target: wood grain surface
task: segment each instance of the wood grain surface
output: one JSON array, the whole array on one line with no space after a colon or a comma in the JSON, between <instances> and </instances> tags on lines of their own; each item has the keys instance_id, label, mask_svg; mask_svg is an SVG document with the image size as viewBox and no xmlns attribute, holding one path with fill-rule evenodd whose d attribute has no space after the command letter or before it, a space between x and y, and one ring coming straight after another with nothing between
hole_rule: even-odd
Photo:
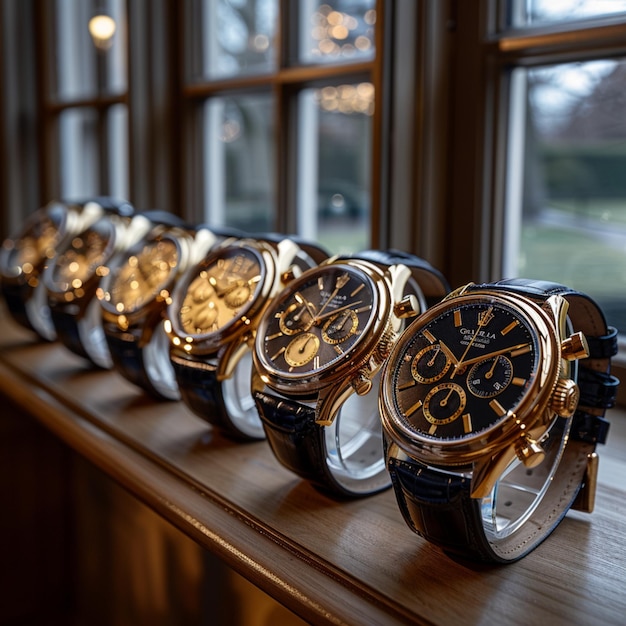
<instances>
[{"instance_id":1,"label":"wood grain surface","mask_svg":"<svg viewBox=\"0 0 626 626\"><path fill-rule=\"evenodd\" d=\"M156 402L112 371L98 370L57 343L42 343L0 315L0 394L26 409L51 432L208 550L305 620L322 624L586 624L623 624L626 616L626 413L619 408L607 412L612 425L607 445L599 447L600 472L595 511L589 515L571 511L550 538L522 561L508 566L484 566L454 561L412 533L402 519L391 491L357 501L339 502L321 494L277 464L266 443L236 444L220 436L179 402Z\"/></svg>"}]
</instances>

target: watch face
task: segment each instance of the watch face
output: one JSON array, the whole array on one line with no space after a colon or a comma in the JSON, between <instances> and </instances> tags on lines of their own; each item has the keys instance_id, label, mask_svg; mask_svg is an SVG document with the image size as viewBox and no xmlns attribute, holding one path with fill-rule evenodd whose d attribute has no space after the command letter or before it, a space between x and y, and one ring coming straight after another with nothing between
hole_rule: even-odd
<instances>
[{"instance_id":1,"label":"watch face","mask_svg":"<svg viewBox=\"0 0 626 626\"><path fill-rule=\"evenodd\" d=\"M368 275L348 265L328 265L311 270L293 282L276 298L264 315L257 334L257 357L265 368L284 377L297 379L313 376L350 360L356 347L367 334L377 316L379 297L375 285Z\"/></svg>"},{"instance_id":2,"label":"watch face","mask_svg":"<svg viewBox=\"0 0 626 626\"><path fill-rule=\"evenodd\" d=\"M168 284L179 263L179 249L175 242L168 237L148 242L125 258L121 265L115 269L108 288L101 296L104 306L119 314L127 314L136 311L155 298Z\"/></svg>"},{"instance_id":3,"label":"watch face","mask_svg":"<svg viewBox=\"0 0 626 626\"><path fill-rule=\"evenodd\" d=\"M267 270L265 262L259 252L247 246L232 246L216 251L198 266L197 272L192 276L185 289L178 309L177 318L178 331L189 336L204 336L216 333L222 334L248 314L264 283Z\"/></svg>"},{"instance_id":4,"label":"watch face","mask_svg":"<svg viewBox=\"0 0 626 626\"><path fill-rule=\"evenodd\" d=\"M64 292L81 289L94 274L97 268L108 261L114 237L114 227L107 219L99 220L90 227L74 237L66 248L59 253L54 262L50 279L51 283L50 287L55 291Z\"/></svg>"},{"instance_id":5,"label":"watch face","mask_svg":"<svg viewBox=\"0 0 626 626\"><path fill-rule=\"evenodd\" d=\"M3 247L6 255L3 264L3 271L10 276L16 276L22 274L29 274L43 263L54 256L56 246L61 238L66 218L66 209L60 205L54 205L37 213L29 222L18 237L5 240Z\"/></svg>"},{"instance_id":6,"label":"watch face","mask_svg":"<svg viewBox=\"0 0 626 626\"><path fill-rule=\"evenodd\" d=\"M460 302L453 300L439 305L429 314L409 327L396 346L389 361L387 377L384 384L386 397L390 398L402 427L420 439L444 441L459 441L480 435L495 426L512 413L516 413L521 402L536 381L541 349L538 345L536 328L522 312L508 303L490 297L470 296Z\"/></svg>"}]
</instances>

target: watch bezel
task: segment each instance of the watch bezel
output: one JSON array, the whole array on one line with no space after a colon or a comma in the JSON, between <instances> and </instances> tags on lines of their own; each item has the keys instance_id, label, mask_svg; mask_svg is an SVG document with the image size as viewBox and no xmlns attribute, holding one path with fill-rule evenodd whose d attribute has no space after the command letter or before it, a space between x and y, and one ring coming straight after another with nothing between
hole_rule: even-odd
<instances>
[{"instance_id":1,"label":"watch bezel","mask_svg":"<svg viewBox=\"0 0 626 626\"><path fill-rule=\"evenodd\" d=\"M156 307L165 309L169 302L173 290L177 281L186 269L189 256L189 245L182 245L188 242L190 236L180 229L159 225L151 230L148 236L138 241L117 259L115 265L108 266L109 272L103 279L97 292L97 296L100 302L104 319L110 322L117 323L121 316L125 318L124 325L128 326L143 320L148 312ZM118 311L111 297L112 290L122 268L127 264L130 257L139 255L146 247L155 245L164 240L171 241L176 249L176 265L170 269L167 279L158 286L158 291L151 294L139 307ZM128 286L125 281L124 288Z\"/></svg>"},{"instance_id":2,"label":"watch bezel","mask_svg":"<svg viewBox=\"0 0 626 626\"><path fill-rule=\"evenodd\" d=\"M561 332L554 322L538 304L522 296L484 290L473 292L445 300L435 305L406 328L393 347L384 368L379 398L383 428L396 445L411 457L426 464L449 466L469 465L479 458L492 457L500 451L510 449L513 454L516 446L526 435L540 440L555 419L560 419L548 406L549 398L562 370L560 347ZM415 335L436 318L448 310L469 304L485 301L502 304L512 309L527 320L530 330L535 333L539 370L517 406L516 414L510 411L485 430L470 434L460 439L448 440L425 436L407 426L404 419L397 415L393 384L395 373L408 346Z\"/></svg>"},{"instance_id":3,"label":"watch bezel","mask_svg":"<svg viewBox=\"0 0 626 626\"><path fill-rule=\"evenodd\" d=\"M373 372L377 371L382 363L382 358L376 358L377 350L390 327L392 308L391 296L388 281L382 270L371 263L355 259L331 260L307 271L289 283L272 301L259 325L255 343L254 358L255 366L261 381L269 387L279 392L302 397L312 396L322 389L340 383L341 387L347 387L352 377L364 367ZM310 282L329 270L337 271L345 268L360 275L363 280L369 283L375 300L372 304L372 313L361 337L339 358L312 372L290 372L276 368L266 360L263 342L269 322L285 300L289 299L302 284Z\"/></svg>"},{"instance_id":4,"label":"watch bezel","mask_svg":"<svg viewBox=\"0 0 626 626\"><path fill-rule=\"evenodd\" d=\"M258 321L268 302L276 280L276 254L272 248L260 241L244 240L235 241L230 240L214 248L198 263L188 270L178 282L172 294L172 301L167 310L168 321L166 328L174 349L180 349L186 353L200 355L215 354L219 349L244 333L251 333L255 331ZM190 285L198 276L203 271L223 256L233 254L242 249L256 258L259 264L261 277L252 300L242 307L238 315L217 330L203 333L188 333L182 326L180 319L180 310Z\"/></svg>"}]
</instances>

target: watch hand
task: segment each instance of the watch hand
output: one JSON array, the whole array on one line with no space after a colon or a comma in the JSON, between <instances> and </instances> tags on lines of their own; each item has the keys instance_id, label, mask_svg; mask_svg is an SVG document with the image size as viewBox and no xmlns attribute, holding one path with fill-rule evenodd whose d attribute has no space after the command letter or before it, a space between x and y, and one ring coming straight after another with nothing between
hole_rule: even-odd
<instances>
[{"instance_id":1,"label":"watch hand","mask_svg":"<svg viewBox=\"0 0 626 626\"><path fill-rule=\"evenodd\" d=\"M335 285L335 288L328 298L324 302L317 315L319 320L322 313L326 307L335 297L340 289L344 287L349 281L349 277L346 273L337 278ZM337 313L337 310L333 311Z\"/></svg>"},{"instance_id":2,"label":"watch hand","mask_svg":"<svg viewBox=\"0 0 626 626\"><path fill-rule=\"evenodd\" d=\"M454 370L449 378L453 378L457 372L464 368L467 364L464 360L478 335L480 329L488 324L491 320L493 316L492 311L494 307L489 307L488 309L479 315L477 327L463 354L456 364ZM462 364L463 368L460 368Z\"/></svg>"},{"instance_id":3,"label":"watch hand","mask_svg":"<svg viewBox=\"0 0 626 626\"><path fill-rule=\"evenodd\" d=\"M320 314L323 309L323 307L318 314L314 319L314 323L316 324L328 317L330 317L340 312L350 308L356 306L363 301L356 301L333 310L325 313L321 316Z\"/></svg>"},{"instance_id":4,"label":"watch hand","mask_svg":"<svg viewBox=\"0 0 626 626\"><path fill-rule=\"evenodd\" d=\"M485 379L489 380L492 377L499 359L497 358L498 357L494 358L493 363L489 370L485 375Z\"/></svg>"},{"instance_id":5,"label":"watch hand","mask_svg":"<svg viewBox=\"0 0 626 626\"><path fill-rule=\"evenodd\" d=\"M502 349L470 359L469 359L463 363L463 367L471 365L488 359L494 357L501 355L514 351L523 347L528 346L528 343L522 343Z\"/></svg>"},{"instance_id":6,"label":"watch hand","mask_svg":"<svg viewBox=\"0 0 626 626\"><path fill-rule=\"evenodd\" d=\"M312 304L302 297L302 295L297 291L294 295L294 299L304 306L309 314L310 314L312 318L316 318L316 314Z\"/></svg>"},{"instance_id":7,"label":"watch hand","mask_svg":"<svg viewBox=\"0 0 626 626\"><path fill-rule=\"evenodd\" d=\"M442 341L439 341L439 345L441 349L447 357L453 363L455 367L457 366L459 362L455 355L452 352Z\"/></svg>"}]
</instances>

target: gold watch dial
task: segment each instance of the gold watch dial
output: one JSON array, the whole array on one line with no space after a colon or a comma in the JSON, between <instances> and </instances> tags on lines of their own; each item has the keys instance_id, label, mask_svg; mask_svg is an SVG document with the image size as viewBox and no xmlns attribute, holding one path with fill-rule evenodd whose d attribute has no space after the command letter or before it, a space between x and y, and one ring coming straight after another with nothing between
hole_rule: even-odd
<instances>
[{"instance_id":1,"label":"gold watch dial","mask_svg":"<svg viewBox=\"0 0 626 626\"><path fill-rule=\"evenodd\" d=\"M95 274L96 268L108 261L110 245L114 236L113 227L108 220L100 220L89 228L74 237L69 244L55 259L51 279L54 291L66 292L72 289L81 289L90 278Z\"/></svg>"},{"instance_id":2,"label":"gold watch dial","mask_svg":"<svg viewBox=\"0 0 626 626\"><path fill-rule=\"evenodd\" d=\"M54 256L56 247L59 241L65 218L65 210L60 206L56 206L37 214L18 237L5 240L3 247L8 253L5 264L5 271L10 275L29 274Z\"/></svg>"},{"instance_id":3,"label":"gold watch dial","mask_svg":"<svg viewBox=\"0 0 626 626\"><path fill-rule=\"evenodd\" d=\"M251 248L242 246L234 246L215 251L201 264L186 288L178 313L180 329L189 335L203 335L221 331L246 315L255 299L264 281L265 273L265 265L259 253Z\"/></svg>"},{"instance_id":4,"label":"gold watch dial","mask_svg":"<svg viewBox=\"0 0 626 626\"><path fill-rule=\"evenodd\" d=\"M337 265L321 266L310 270L294 281L280 294L276 297L264 315L257 334L256 354L264 368L278 376L286 375L298 378L320 373L352 358L355 350L374 322L378 309L378 296L373 281L363 272L348 265Z\"/></svg>"},{"instance_id":5,"label":"gold watch dial","mask_svg":"<svg viewBox=\"0 0 626 626\"><path fill-rule=\"evenodd\" d=\"M156 298L159 293L166 288L170 281L172 274L176 269L179 261L178 247L174 241L168 238L146 242L140 249L133 251L115 271L115 275L112 279L109 290L104 293L103 298L116 313L132 313Z\"/></svg>"}]
</instances>

